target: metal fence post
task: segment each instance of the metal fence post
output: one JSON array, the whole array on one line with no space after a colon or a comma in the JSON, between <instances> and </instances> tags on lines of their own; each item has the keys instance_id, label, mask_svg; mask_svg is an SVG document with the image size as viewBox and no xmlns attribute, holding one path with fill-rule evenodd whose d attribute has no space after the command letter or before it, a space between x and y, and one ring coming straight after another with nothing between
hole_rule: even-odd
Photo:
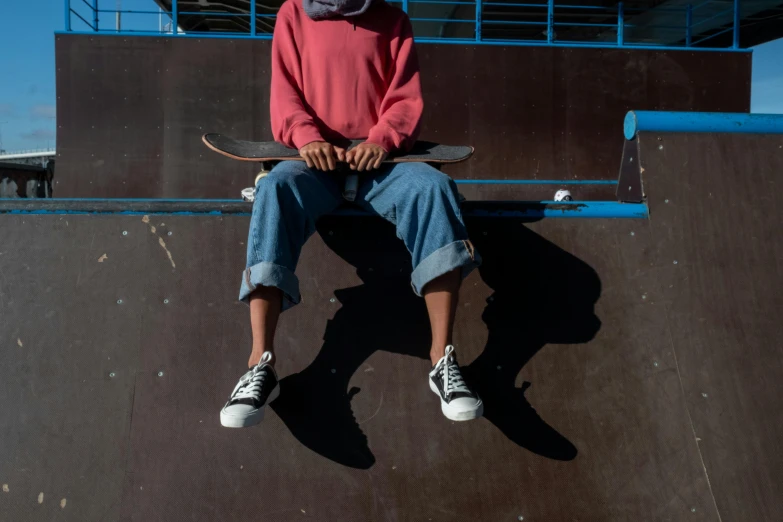
<instances>
[{"instance_id":1,"label":"metal fence post","mask_svg":"<svg viewBox=\"0 0 783 522\"><path fill-rule=\"evenodd\" d=\"M692 14L693 8L692 4L688 4L686 10L686 47L690 47L692 42Z\"/></svg>"},{"instance_id":2,"label":"metal fence post","mask_svg":"<svg viewBox=\"0 0 783 522\"><path fill-rule=\"evenodd\" d=\"M733 48L738 49L740 45L740 4L739 0L734 0L734 16L733 39Z\"/></svg>"},{"instance_id":3,"label":"metal fence post","mask_svg":"<svg viewBox=\"0 0 783 522\"><path fill-rule=\"evenodd\" d=\"M172 10L171 14L172 20L172 31L173 35L178 35L178 0L172 0Z\"/></svg>"},{"instance_id":4,"label":"metal fence post","mask_svg":"<svg viewBox=\"0 0 783 522\"><path fill-rule=\"evenodd\" d=\"M257 33L256 28L256 23L257 7L256 0L250 0L251 4L250 10L251 26L251 36L256 36Z\"/></svg>"},{"instance_id":5,"label":"metal fence post","mask_svg":"<svg viewBox=\"0 0 783 522\"><path fill-rule=\"evenodd\" d=\"M618 22L617 35L617 42L619 47L622 47L624 44L624 7L621 1L618 5L618 17L617 24Z\"/></svg>"},{"instance_id":6,"label":"metal fence post","mask_svg":"<svg viewBox=\"0 0 783 522\"><path fill-rule=\"evenodd\" d=\"M475 38L477 42L480 42L482 38L482 6L483 8L482 0L476 0L475 28Z\"/></svg>"},{"instance_id":7,"label":"metal fence post","mask_svg":"<svg viewBox=\"0 0 783 522\"><path fill-rule=\"evenodd\" d=\"M71 31L71 25L70 10L71 12L70 4L70 0L65 0L64 3L65 13L64 11L65 17L65 30L67 31Z\"/></svg>"},{"instance_id":8,"label":"metal fence post","mask_svg":"<svg viewBox=\"0 0 783 522\"><path fill-rule=\"evenodd\" d=\"M548 5L547 28L547 39L548 43L554 43L554 0L548 0Z\"/></svg>"},{"instance_id":9,"label":"metal fence post","mask_svg":"<svg viewBox=\"0 0 783 522\"><path fill-rule=\"evenodd\" d=\"M99 19L98 4L98 0L93 0L93 17L94 29L97 33L99 26Z\"/></svg>"}]
</instances>

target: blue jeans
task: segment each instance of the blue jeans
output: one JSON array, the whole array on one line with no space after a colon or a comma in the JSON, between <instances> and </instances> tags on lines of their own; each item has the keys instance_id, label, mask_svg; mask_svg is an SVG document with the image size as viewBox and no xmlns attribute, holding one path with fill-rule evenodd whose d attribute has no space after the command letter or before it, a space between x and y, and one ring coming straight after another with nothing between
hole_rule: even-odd
<instances>
[{"instance_id":1,"label":"blue jeans","mask_svg":"<svg viewBox=\"0 0 783 522\"><path fill-rule=\"evenodd\" d=\"M413 267L412 278L413 289L418 296L428 282L457 268L462 268L463 278L481 263L469 240L460 212L456 184L446 175L424 163L384 164L379 170L359 174L360 183L354 204L374 215L381 216L396 226L397 232L411 254ZM243 274L239 299L248 303L249 297L258 286L277 287L283 292L283 310L301 302L299 282L294 273L303 244L315 231L317 218L333 211L344 202L342 195L343 175L309 169L303 161L286 161L280 163L257 184L249 233L246 268Z\"/></svg>"}]
</instances>

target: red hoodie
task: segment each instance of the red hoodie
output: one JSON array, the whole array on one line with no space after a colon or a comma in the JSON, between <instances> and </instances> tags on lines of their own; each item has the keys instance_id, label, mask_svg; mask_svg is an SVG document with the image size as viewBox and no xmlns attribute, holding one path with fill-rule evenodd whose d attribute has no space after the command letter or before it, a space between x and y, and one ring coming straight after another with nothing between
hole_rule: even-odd
<instances>
[{"instance_id":1,"label":"red hoodie","mask_svg":"<svg viewBox=\"0 0 783 522\"><path fill-rule=\"evenodd\" d=\"M275 26L272 49L271 106L271 122L274 140L298 149L313 141L325 141L342 146L347 139L361 139L380 146L388 152L409 149L417 138L423 106L418 65L410 22L406 13L381 1L358 17L314 21L305 14L300 0L287 0L280 9Z\"/></svg>"}]
</instances>

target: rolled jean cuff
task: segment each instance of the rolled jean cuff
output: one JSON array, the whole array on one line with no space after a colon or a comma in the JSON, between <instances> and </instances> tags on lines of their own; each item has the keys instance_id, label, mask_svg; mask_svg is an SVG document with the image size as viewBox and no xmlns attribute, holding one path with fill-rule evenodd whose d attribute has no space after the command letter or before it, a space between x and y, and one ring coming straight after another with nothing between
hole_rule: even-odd
<instances>
[{"instance_id":1,"label":"rolled jean cuff","mask_svg":"<svg viewBox=\"0 0 783 522\"><path fill-rule=\"evenodd\" d=\"M481 264L481 259L469 240L461 240L446 245L433 252L418 264L411 276L413 289L416 294L421 296L423 288L431 281L457 268L462 268L462 279L466 278L471 272Z\"/></svg>"},{"instance_id":2,"label":"rolled jean cuff","mask_svg":"<svg viewBox=\"0 0 783 522\"><path fill-rule=\"evenodd\" d=\"M245 269L242 276L242 280L239 298L242 302L249 303L249 296L256 290L258 286L273 287L281 290L283 295L282 310L284 311L300 303L301 299L298 279L292 271L283 266L268 262L262 262Z\"/></svg>"}]
</instances>

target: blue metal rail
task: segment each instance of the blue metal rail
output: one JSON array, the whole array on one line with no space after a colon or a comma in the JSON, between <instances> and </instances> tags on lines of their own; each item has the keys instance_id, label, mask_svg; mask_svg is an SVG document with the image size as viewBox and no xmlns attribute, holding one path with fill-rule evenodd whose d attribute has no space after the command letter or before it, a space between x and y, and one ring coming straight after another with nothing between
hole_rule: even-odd
<instances>
[{"instance_id":1,"label":"blue metal rail","mask_svg":"<svg viewBox=\"0 0 783 522\"><path fill-rule=\"evenodd\" d=\"M709 0L699 3L646 9L624 6L622 1L611 7L603 5L575 5L572 0L509 1L455 0L387 0L398 5L411 16L418 41L439 43L540 46L706 50L725 49L739 50L740 40L740 2L735 0L728 9L725 1ZM198 37L270 39L275 15L269 8L260 14L256 1L250 0L248 12L221 11L218 4L208 7L209 11L192 11L193 1L186 5L180 0L172 0L171 10L106 10L106 0L64 0L66 33L105 33L184 37L194 33L186 27L195 19L243 20L231 30L202 31ZM160 24L155 29L151 23L122 24L130 27L119 27L122 15L169 19L171 24ZM729 32L733 33L730 43L709 47L703 44ZM650 13L663 15L667 23L660 24L645 22L639 17ZM106 22L109 14L115 15L115 24Z\"/></svg>"},{"instance_id":2,"label":"blue metal rail","mask_svg":"<svg viewBox=\"0 0 783 522\"><path fill-rule=\"evenodd\" d=\"M642 111L629 111L626 116L624 123L624 134L627 140L634 139L639 132L677 132L700 133L746 133L769 134L783 134L783 115L769 114L725 113Z\"/></svg>"},{"instance_id":3,"label":"blue metal rail","mask_svg":"<svg viewBox=\"0 0 783 522\"><path fill-rule=\"evenodd\" d=\"M18 199L0 200L0 214L23 215L217 215L251 216L252 204L236 200L198 200L180 199L176 200L158 199L55 199L22 200ZM567 202L545 201L525 201L489 202L473 201L464 210L463 215L469 217L490 217L528 219L553 218L614 219L645 219L649 217L648 206L643 203L623 203L607 201L571 201ZM346 207L337 210L331 215L354 216L371 216L360 208Z\"/></svg>"}]
</instances>

